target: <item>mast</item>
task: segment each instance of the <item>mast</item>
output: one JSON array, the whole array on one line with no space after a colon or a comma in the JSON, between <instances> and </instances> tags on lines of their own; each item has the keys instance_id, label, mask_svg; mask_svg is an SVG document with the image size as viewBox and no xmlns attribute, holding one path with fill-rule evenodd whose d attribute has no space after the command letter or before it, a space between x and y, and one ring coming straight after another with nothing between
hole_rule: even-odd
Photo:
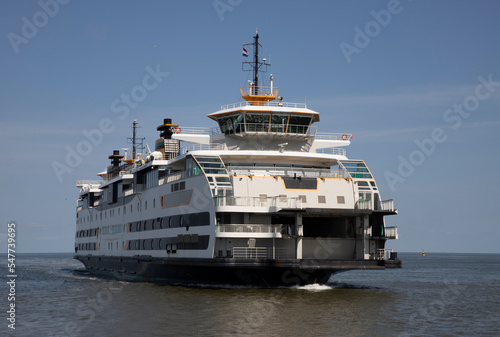
<instances>
[{"instance_id":1,"label":"mast","mask_svg":"<svg viewBox=\"0 0 500 337\"><path fill-rule=\"evenodd\" d=\"M253 38L253 43L245 44L243 46L252 46L253 50L253 61L246 61L242 62L242 67L244 71L253 71L253 82L251 82L247 88L241 88L240 90L244 99L251 102L252 106L256 104L261 105L264 103L275 99L277 95L277 88L272 87L267 87L259 86L259 72L267 72L267 67L270 65L264 57L261 62L259 59L259 47L263 47L259 43L259 35L256 28L256 34Z\"/></svg>"},{"instance_id":2,"label":"mast","mask_svg":"<svg viewBox=\"0 0 500 337\"><path fill-rule=\"evenodd\" d=\"M137 120L134 120L133 123L132 127L133 131L133 135L132 138L127 138L128 142L132 144L132 160L136 160L136 156L137 150L141 150L141 152L144 148L143 142L145 138L146 137L142 137L138 138L136 135L136 130L141 127L136 126L138 125Z\"/></svg>"},{"instance_id":3,"label":"mast","mask_svg":"<svg viewBox=\"0 0 500 337\"><path fill-rule=\"evenodd\" d=\"M253 68L254 78L254 87L257 88L258 86L258 79L259 59L259 49L258 51L259 45L258 40L259 36L257 31L256 29L256 34L254 37L254 42L253 47L254 45L254 61L253 59L254 64Z\"/></svg>"}]
</instances>

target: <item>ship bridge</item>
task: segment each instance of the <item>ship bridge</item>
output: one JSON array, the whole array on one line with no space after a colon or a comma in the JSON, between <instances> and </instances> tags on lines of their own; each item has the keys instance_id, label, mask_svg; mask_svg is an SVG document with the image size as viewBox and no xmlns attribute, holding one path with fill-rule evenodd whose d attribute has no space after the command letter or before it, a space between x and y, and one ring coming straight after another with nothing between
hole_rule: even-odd
<instances>
[{"instance_id":1,"label":"ship bridge","mask_svg":"<svg viewBox=\"0 0 500 337\"><path fill-rule=\"evenodd\" d=\"M252 102L246 101L222 106L220 110L207 116L218 123L220 128L220 132L226 135L245 136L277 136L283 138L293 138L295 137L304 138L316 135L316 128L311 125L319 120L319 113L307 108L305 104L297 103L270 102L255 104Z\"/></svg>"}]
</instances>

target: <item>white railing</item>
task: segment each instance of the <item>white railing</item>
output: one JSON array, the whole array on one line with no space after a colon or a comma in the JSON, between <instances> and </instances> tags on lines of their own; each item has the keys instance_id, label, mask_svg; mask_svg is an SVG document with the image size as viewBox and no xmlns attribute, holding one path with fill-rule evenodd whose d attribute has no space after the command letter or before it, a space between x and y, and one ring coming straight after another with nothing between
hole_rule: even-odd
<instances>
[{"instance_id":1,"label":"white railing","mask_svg":"<svg viewBox=\"0 0 500 337\"><path fill-rule=\"evenodd\" d=\"M268 224L224 224L216 226L218 232L222 232L226 233L230 232L243 233L281 233L287 228L280 224L272 224L274 225Z\"/></svg>"},{"instance_id":2,"label":"white railing","mask_svg":"<svg viewBox=\"0 0 500 337\"><path fill-rule=\"evenodd\" d=\"M398 231L396 226L391 226L393 227L384 227L384 237L388 239L398 239Z\"/></svg>"},{"instance_id":3,"label":"white railing","mask_svg":"<svg viewBox=\"0 0 500 337\"><path fill-rule=\"evenodd\" d=\"M307 105L304 103L298 103L282 102L278 102L272 101L274 102L268 102L263 105L264 106L280 107L295 108L307 108ZM256 106L251 104L253 103L258 103L260 107L262 103L263 102L251 102L243 101L245 102L240 102L224 105L221 106L221 110L226 110L241 107Z\"/></svg>"},{"instance_id":4,"label":"white railing","mask_svg":"<svg viewBox=\"0 0 500 337\"><path fill-rule=\"evenodd\" d=\"M302 209L302 203L300 198L292 197L290 198L282 196L270 197L238 197L230 196L232 197L214 196L214 202L215 206L226 206L249 207L274 207L285 208Z\"/></svg>"},{"instance_id":5,"label":"white railing","mask_svg":"<svg viewBox=\"0 0 500 337\"><path fill-rule=\"evenodd\" d=\"M386 200L380 201L380 205L376 208L375 209L373 200L369 199L360 198L356 203L355 209L377 210L390 211L392 212L395 211L393 199Z\"/></svg>"},{"instance_id":6,"label":"white railing","mask_svg":"<svg viewBox=\"0 0 500 337\"><path fill-rule=\"evenodd\" d=\"M393 250L391 249L378 249L377 252L376 256L377 260L389 260L391 256L391 254Z\"/></svg>"},{"instance_id":7,"label":"white railing","mask_svg":"<svg viewBox=\"0 0 500 337\"><path fill-rule=\"evenodd\" d=\"M188 146L181 148L181 154L183 154L194 151L210 151L215 150L220 151L225 150L225 148L224 144L216 143L214 143L209 145L197 144L192 144Z\"/></svg>"},{"instance_id":8,"label":"white railing","mask_svg":"<svg viewBox=\"0 0 500 337\"><path fill-rule=\"evenodd\" d=\"M273 258L282 259L295 258L292 250L284 248L260 247L233 247L233 258L255 259L262 258Z\"/></svg>"},{"instance_id":9,"label":"white railing","mask_svg":"<svg viewBox=\"0 0 500 337\"><path fill-rule=\"evenodd\" d=\"M394 200L392 199L388 199L390 200L384 200L380 202L380 209L383 210L390 211L394 211Z\"/></svg>"},{"instance_id":10,"label":"white railing","mask_svg":"<svg viewBox=\"0 0 500 337\"><path fill-rule=\"evenodd\" d=\"M349 140L352 138L352 134L342 133L329 133L317 132L316 135L316 139L329 140Z\"/></svg>"},{"instance_id":11,"label":"white railing","mask_svg":"<svg viewBox=\"0 0 500 337\"><path fill-rule=\"evenodd\" d=\"M232 165L228 169L228 174L233 175L265 176L281 176L300 177L323 178L348 178L349 176L348 172L339 167L336 169L316 169L310 168L286 167L276 167L270 166L254 168Z\"/></svg>"},{"instance_id":12,"label":"white railing","mask_svg":"<svg viewBox=\"0 0 500 337\"><path fill-rule=\"evenodd\" d=\"M79 187L88 186L88 188L96 187L96 188L103 183L102 181L94 180L78 180L80 181L75 181L76 186Z\"/></svg>"},{"instance_id":13,"label":"white railing","mask_svg":"<svg viewBox=\"0 0 500 337\"><path fill-rule=\"evenodd\" d=\"M212 134L212 129L207 127L184 127L180 128L180 134L201 134L208 135Z\"/></svg>"},{"instance_id":14,"label":"white railing","mask_svg":"<svg viewBox=\"0 0 500 337\"><path fill-rule=\"evenodd\" d=\"M318 153L330 154L337 155L346 156L346 150L342 148L324 148L316 151Z\"/></svg>"}]
</instances>

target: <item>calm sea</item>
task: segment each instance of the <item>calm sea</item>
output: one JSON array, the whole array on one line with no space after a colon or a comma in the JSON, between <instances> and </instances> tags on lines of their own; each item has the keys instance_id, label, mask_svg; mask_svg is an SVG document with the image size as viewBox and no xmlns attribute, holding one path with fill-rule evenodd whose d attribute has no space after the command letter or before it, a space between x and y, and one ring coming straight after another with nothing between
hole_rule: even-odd
<instances>
[{"instance_id":1,"label":"calm sea","mask_svg":"<svg viewBox=\"0 0 500 337\"><path fill-rule=\"evenodd\" d=\"M1 336L230 336L234 335L253 336L500 336L500 254L428 254L424 258L420 254L400 253L399 257L403 260L403 269L380 271L353 271L335 275L327 286L314 285L305 287L266 289L221 287L217 288L201 287L165 286L143 283L129 283L97 278L87 273L79 262L72 259L72 254L30 254L17 256L16 307L16 329L12 332L6 319L8 307L6 281L6 257L1 269L3 281Z\"/></svg>"}]
</instances>

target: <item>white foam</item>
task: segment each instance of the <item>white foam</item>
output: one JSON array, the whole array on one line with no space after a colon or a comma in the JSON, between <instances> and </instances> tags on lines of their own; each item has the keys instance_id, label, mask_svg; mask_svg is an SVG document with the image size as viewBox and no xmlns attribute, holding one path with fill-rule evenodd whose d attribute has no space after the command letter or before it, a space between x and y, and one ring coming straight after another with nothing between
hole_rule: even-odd
<instances>
[{"instance_id":1,"label":"white foam","mask_svg":"<svg viewBox=\"0 0 500 337\"><path fill-rule=\"evenodd\" d=\"M311 284L303 286L296 287L298 288L296 289L311 291L322 291L336 289L330 285Z\"/></svg>"}]
</instances>

